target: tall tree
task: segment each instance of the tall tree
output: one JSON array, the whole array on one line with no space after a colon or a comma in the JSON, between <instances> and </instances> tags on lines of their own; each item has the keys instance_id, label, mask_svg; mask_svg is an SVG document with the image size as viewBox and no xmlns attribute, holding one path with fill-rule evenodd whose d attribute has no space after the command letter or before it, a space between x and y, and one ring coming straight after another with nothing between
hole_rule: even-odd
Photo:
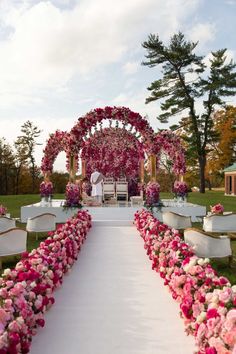
<instances>
[{"instance_id":1,"label":"tall tree","mask_svg":"<svg viewBox=\"0 0 236 354\"><path fill-rule=\"evenodd\" d=\"M207 163L210 170L217 173L219 171L230 165L236 161L236 107L228 106L226 109L218 111L214 114L214 128L219 136L219 141L212 146L212 150L209 156Z\"/></svg>"},{"instance_id":2,"label":"tall tree","mask_svg":"<svg viewBox=\"0 0 236 354\"><path fill-rule=\"evenodd\" d=\"M12 147L8 144L4 138L0 139L0 194L13 194L12 188L14 184L14 166L15 160L14 153Z\"/></svg>"},{"instance_id":3,"label":"tall tree","mask_svg":"<svg viewBox=\"0 0 236 354\"><path fill-rule=\"evenodd\" d=\"M196 152L199 166L200 188L200 192L205 193L205 173L207 149L208 144L217 139L213 126L213 114L215 106L221 106L225 104L225 97L236 95L236 74L234 70L236 66L231 59L228 64L226 60L226 49L222 49L211 53L209 75L207 72L208 68L204 62L204 57L193 53L198 43L196 42L187 41L183 33L179 32L171 37L170 44L166 47L157 35L150 34L147 41L142 44L147 51L146 61L141 64L151 67L162 66L162 78L152 82L148 89L152 94L146 99L146 103L158 100L161 100L161 110L164 112L157 118L163 123L168 122L169 118L186 110L190 119L189 129L190 133L190 142L194 151ZM197 113L197 104L201 99L202 105L203 113Z\"/></svg>"},{"instance_id":4,"label":"tall tree","mask_svg":"<svg viewBox=\"0 0 236 354\"><path fill-rule=\"evenodd\" d=\"M23 160L27 160L29 164L31 174L32 182L32 192L36 191L35 190L35 184L38 171L37 167L35 163L35 156L34 158L35 147L42 144L40 144L36 142L36 138L38 138L41 132L41 130L30 121L26 121L22 126L21 129L22 135L21 135L17 137L17 141L15 143L16 147L18 144L19 148L17 148L23 152L24 152L22 158L23 156Z\"/></svg>"}]
</instances>

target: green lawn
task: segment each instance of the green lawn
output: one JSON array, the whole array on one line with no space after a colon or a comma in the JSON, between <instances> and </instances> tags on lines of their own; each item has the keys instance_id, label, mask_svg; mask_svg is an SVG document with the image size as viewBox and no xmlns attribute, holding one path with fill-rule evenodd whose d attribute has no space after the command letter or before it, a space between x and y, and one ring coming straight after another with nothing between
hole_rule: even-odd
<instances>
[{"instance_id":1,"label":"green lawn","mask_svg":"<svg viewBox=\"0 0 236 354\"><path fill-rule=\"evenodd\" d=\"M224 196L224 191L207 191L204 195L196 192L189 193L188 201L196 204L205 205L208 212L210 209L210 205L215 205L213 204L219 203L223 204L225 211L232 211L236 212L236 197L232 197ZM7 207L11 217L20 218L20 206L27 205L41 201L39 195L21 195L15 196L0 196L0 203ZM229 268L228 263L228 259L212 260L212 264L217 271L221 274L229 278L232 284L236 284L236 279L235 260L233 268ZM39 235L39 239L37 242L33 233L28 236L27 247L29 251L38 246L41 240L47 236L46 234ZM3 263L3 268L9 267L13 267L19 257L6 257ZM161 193L161 199L169 198L173 198L173 195L169 193ZM64 199L64 194L53 195L55 199ZM232 242L232 247L235 256L236 254L236 242ZM196 227L201 228L201 223L197 223L192 226ZM17 223L17 226L25 228L25 224Z\"/></svg>"}]
</instances>

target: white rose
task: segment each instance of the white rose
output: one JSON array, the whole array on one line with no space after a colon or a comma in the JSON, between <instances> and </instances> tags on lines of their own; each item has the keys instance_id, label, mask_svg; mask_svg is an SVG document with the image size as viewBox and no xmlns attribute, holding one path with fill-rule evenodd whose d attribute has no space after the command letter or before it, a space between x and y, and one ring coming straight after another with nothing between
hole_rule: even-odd
<instances>
[{"instance_id":1,"label":"white rose","mask_svg":"<svg viewBox=\"0 0 236 354\"><path fill-rule=\"evenodd\" d=\"M11 269L8 268L4 270L4 275L6 275L7 276L11 274Z\"/></svg>"},{"instance_id":2,"label":"white rose","mask_svg":"<svg viewBox=\"0 0 236 354\"><path fill-rule=\"evenodd\" d=\"M233 293L236 293L236 285L233 285L232 288L231 288Z\"/></svg>"},{"instance_id":3,"label":"white rose","mask_svg":"<svg viewBox=\"0 0 236 354\"><path fill-rule=\"evenodd\" d=\"M198 319L196 319L198 323L200 323L204 321L206 317L206 312L201 312L201 314L196 318Z\"/></svg>"},{"instance_id":4,"label":"white rose","mask_svg":"<svg viewBox=\"0 0 236 354\"><path fill-rule=\"evenodd\" d=\"M197 263L199 264L197 265L203 266L204 264L204 259L200 258Z\"/></svg>"}]
</instances>

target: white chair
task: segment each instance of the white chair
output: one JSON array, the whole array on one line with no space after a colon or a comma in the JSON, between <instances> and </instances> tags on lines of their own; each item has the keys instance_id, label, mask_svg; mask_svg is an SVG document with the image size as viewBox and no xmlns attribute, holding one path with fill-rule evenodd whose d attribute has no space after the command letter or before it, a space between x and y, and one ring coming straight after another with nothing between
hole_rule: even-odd
<instances>
[{"instance_id":1,"label":"white chair","mask_svg":"<svg viewBox=\"0 0 236 354\"><path fill-rule=\"evenodd\" d=\"M123 182L117 181L116 184L116 198L118 199L119 196L125 196L127 202L128 200L128 182Z\"/></svg>"},{"instance_id":2,"label":"white chair","mask_svg":"<svg viewBox=\"0 0 236 354\"><path fill-rule=\"evenodd\" d=\"M56 228L56 215L49 213L44 213L27 219L26 230L29 232L35 232L36 234L36 239L37 241L38 237L37 233L44 232L54 231Z\"/></svg>"},{"instance_id":3,"label":"white chair","mask_svg":"<svg viewBox=\"0 0 236 354\"><path fill-rule=\"evenodd\" d=\"M0 232L3 232L9 229L14 228L16 227L15 220L12 219L5 216L1 216L3 217L0 217Z\"/></svg>"},{"instance_id":4,"label":"white chair","mask_svg":"<svg viewBox=\"0 0 236 354\"><path fill-rule=\"evenodd\" d=\"M236 213L230 213L232 214L222 215L217 215L213 214L205 217L203 219L203 230L207 232L236 232Z\"/></svg>"},{"instance_id":5,"label":"white chair","mask_svg":"<svg viewBox=\"0 0 236 354\"><path fill-rule=\"evenodd\" d=\"M228 257L232 257L232 252L230 243L230 239L227 235L221 236L213 236L208 234L203 231L197 229L191 228L184 231L184 238L185 242L194 247L195 252L198 257L215 258Z\"/></svg>"},{"instance_id":6,"label":"white chair","mask_svg":"<svg viewBox=\"0 0 236 354\"><path fill-rule=\"evenodd\" d=\"M114 182L114 178L112 177L105 177L104 180L104 182Z\"/></svg>"},{"instance_id":7,"label":"white chair","mask_svg":"<svg viewBox=\"0 0 236 354\"><path fill-rule=\"evenodd\" d=\"M106 198L106 197L113 198L115 198L115 183L113 182L108 182L104 181L103 184L103 199L105 202Z\"/></svg>"},{"instance_id":8,"label":"white chair","mask_svg":"<svg viewBox=\"0 0 236 354\"><path fill-rule=\"evenodd\" d=\"M126 177L121 177L116 180L119 182L126 182Z\"/></svg>"},{"instance_id":9,"label":"white chair","mask_svg":"<svg viewBox=\"0 0 236 354\"><path fill-rule=\"evenodd\" d=\"M18 228L12 228L0 233L0 268L2 268L2 257L7 256L19 254L26 251L27 237L27 233L25 230Z\"/></svg>"},{"instance_id":10,"label":"white chair","mask_svg":"<svg viewBox=\"0 0 236 354\"><path fill-rule=\"evenodd\" d=\"M188 228L192 226L191 220L191 216L182 215L171 211L167 211L162 213L162 219L163 223L168 225L169 227L177 229L183 229Z\"/></svg>"}]
</instances>

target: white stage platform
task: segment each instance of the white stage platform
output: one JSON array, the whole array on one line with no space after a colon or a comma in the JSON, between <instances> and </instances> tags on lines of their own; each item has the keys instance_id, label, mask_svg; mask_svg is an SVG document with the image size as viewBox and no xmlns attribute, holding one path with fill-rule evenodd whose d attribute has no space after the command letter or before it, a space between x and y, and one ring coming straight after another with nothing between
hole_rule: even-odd
<instances>
[{"instance_id":1,"label":"white stage platform","mask_svg":"<svg viewBox=\"0 0 236 354\"><path fill-rule=\"evenodd\" d=\"M114 225L115 222L117 226L118 225L131 225L134 219L134 215L136 211L142 208L142 206L131 206L131 204L126 202L120 202L115 205L104 205L101 207L82 207L88 211L92 217L93 222L98 224L102 222L106 221L107 225ZM56 215L56 222L61 223L65 222L68 218L74 215L79 209L77 208L63 208L63 204L64 200L56 200L56 199L46 206L42 206L40 202L38 203L25 206L21 207L21 222L26 222L29 217L33 217L40 214L45 213L52 213Z\"/></svg>"},{"instance_id":2,"label":"white stage platform","mask_svg":"<svg viewBox=\"0 0 236 354\"><path fill-rule=\"evenodd\" d=\"M131 204L126 202L120 202L115 205L104 205L101 207L84 207L84 209L88 210L92 217L93 223L99 224L106 221L107 225L119 226L124 225L131 225L133 221L135 212L143 207L139 205L135 206L131 206ZM64 200L58 200L54 199L48 206L42 206L40 202L38 203L21 207L21 222L26 222L28 218L45 213L52 213L56 215L56 223L64 223L68 218L72 216L77 212L78 208L63 208L62 203L63 205ZM171 200L162 200L164 207L162 207L162 211L173 211L180 214L191 216L193 222L199 221L199 218L206 215L206 207L190 203L186 203L180 204ZM162 220L161 212L158 211L154 208L153 214L160 220Z\"/></svg>"}]
</instances>

